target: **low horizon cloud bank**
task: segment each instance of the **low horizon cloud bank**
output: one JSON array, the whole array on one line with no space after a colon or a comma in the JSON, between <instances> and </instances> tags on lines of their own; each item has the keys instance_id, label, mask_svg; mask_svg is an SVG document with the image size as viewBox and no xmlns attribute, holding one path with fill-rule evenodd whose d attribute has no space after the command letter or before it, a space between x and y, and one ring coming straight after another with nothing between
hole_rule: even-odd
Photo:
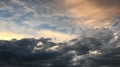
<instances>
[{"instance_id":1,"label":"low horizon cloud bank","mask_svg":"<svg viewBox=\"0 0 120 67\"><path fill-rule=\"evenodd\" d=\"M120 67L120 39L119 34L112 31L108 29L101 29L101 30L94 32L95 33L88 36L85 35L69 41L70 42L57 43L53 42L51 38L42 38L38 39L30 38L26 38L19 40L13 39L9 41L4 40L0 40L0 66L3 67L27 67L25 66L30 67Z\"/></svg>"}]
</instances>

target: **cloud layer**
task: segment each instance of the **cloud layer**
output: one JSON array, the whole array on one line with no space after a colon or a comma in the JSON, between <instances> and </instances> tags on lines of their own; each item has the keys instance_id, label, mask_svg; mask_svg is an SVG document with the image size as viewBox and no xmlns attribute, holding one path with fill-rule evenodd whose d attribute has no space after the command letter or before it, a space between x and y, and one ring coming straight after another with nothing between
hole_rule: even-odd
<instances>
[{"instance_id":1,"label":"cloud layer","mask_svg":"<svg viewBox=\"0 0 120 67\"><path fill-rule=\"evenodd\" d=\"M120 16L120 11L119 7L120 5L120 1L116 0L76 0L72 1L68 0L27 0L0 0L0 53L0 66L3 67L35 67L120 67L120 29L119 31L120 25L119 18L120 20L119 14ZM58 43L53 40L63 41L67 41L69 42L64 42ZM36 37L39 39L30 38L32 37ZM78 34L79 38L75 38ZM9 38L11 40L7 41ZM54 40L52 39L50 38L54 38ZM7 39L5 40L1 40L3 39ZM17 39L12 39L15 38ZM76 39L71 39L74 38Z\"/></svg>"},{"instance_id":2,"label":"cloud layer","mask_svg":"<svg viewBox=\"0 0 120 67\"><path fill-rule=\"evenodd\" d=\"M114 37L118 35L114 34L115 33L107 29L102 29L92 35L88 37L89 36L83 36L72 40L68 42L60 43L55 43L51 41L51 38L43 38L37 39L31 38L27 38L19 40L16 40L14 39L10 41L1 40L0 43L0 63L1 67L11 67L9 66L16 67L21 67L19 66L27 67L25 66L34 67L32 66L41 67L76 67L80 66L81 67L118 67L120 66L119 61L120 63L120 55L119 57L120 49L120 39L119 35L117 39Z\"/></svg>"},{"instance_id":3,"label":"cloud layer","mask_svg":"<svg viewBox=\"0 0 120 67\"><path fill-rule=\"evenodd\" d=\"M104 25L104 24L109 22L114 19L118 16L120 15L120 14L119 10L120 11L118 7L120 3L118 0L114 1L116 0L105 0L107 1L101 0L94 0L88 1L90 0L83 0L85 1L81 0L76 0L72 1L66 0L66 5L69 13L73 15L74 16L82 17L84 19L82 19L83 21L81 22L77 21L79 22L74 22L78 24L84 23L83 24L85 23L87 26L91 25L89 26L93 25L91 26L98 25Z\"/></svg>"},{"instance_id":4,"label":"cloud layer","mask_svg":"<svg viewBox=\"0 0 120 67\"><path fill-rule=\"evenodd\" d=\"M45 29L53 31L57 31L71 34L76 34L77 30L79 30L80 26L84 26L93 28L93 27L97 26L101 27L105 27L105 25L110 23L114 23L117 18L118 20L118 18L120 14L119 5L119 1L117 0L105 0L107 1L101 0L90 0L92 1L86 0L73 0L75 1L63 0L59 1L53 0L32 0L28 1L22 0L1 0L0 3L0 20L1 26L0 28L2 31L7 30L7 31L11 30L12 33L20 33L30 35L34 35L38 33L37 31L43 30Z\"/></svg>"}]
</instances>

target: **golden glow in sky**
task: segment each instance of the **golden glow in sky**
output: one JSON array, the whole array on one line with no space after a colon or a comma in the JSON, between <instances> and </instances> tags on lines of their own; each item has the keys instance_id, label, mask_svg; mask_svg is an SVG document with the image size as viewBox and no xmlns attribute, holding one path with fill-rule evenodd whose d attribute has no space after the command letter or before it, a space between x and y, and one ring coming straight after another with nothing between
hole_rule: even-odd
<instances>
[{"instance_id":1,"label":"golden glow in sky","mask_svg":"<svg viewBox=\"0 0 120 67\"><path fill-rule=\"evenodd\" d=\"M17 39L28 38L32 37L31 36L24 34L18 34L10 32L0 32L0 40L6 40Z\"/></svg>"}]
</instances>

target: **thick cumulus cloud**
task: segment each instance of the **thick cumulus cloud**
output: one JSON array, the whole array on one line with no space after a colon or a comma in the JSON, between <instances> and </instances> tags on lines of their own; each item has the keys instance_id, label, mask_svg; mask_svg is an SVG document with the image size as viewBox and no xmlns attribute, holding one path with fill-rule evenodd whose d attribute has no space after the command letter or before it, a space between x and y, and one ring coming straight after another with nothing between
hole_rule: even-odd
<instances>
[{"instance_id":1,"label":"thick cumulus cloud","mask_svg":"<svg viewBox=\"0 0 120 67\"><path fill-rule=\"evenodd\" d=\"M10 67L10 66L14 67L18 67L22 66L25 67L27 66L32 67L36 66L34 67L118 67L120 66L119 62L120 64L120 37L115 38L115 33L110 30L106 29L102 29L98 31L97 29L94 33L95 34L91 34L91 36L85 36L79 37L68 42L60 43L55 43L49 38L43 38L37 39L31 38L27 38L19 40L14 39L10 41L2 40L0 42L0 63L1 67Z\"/></svg>"}]
</instances>

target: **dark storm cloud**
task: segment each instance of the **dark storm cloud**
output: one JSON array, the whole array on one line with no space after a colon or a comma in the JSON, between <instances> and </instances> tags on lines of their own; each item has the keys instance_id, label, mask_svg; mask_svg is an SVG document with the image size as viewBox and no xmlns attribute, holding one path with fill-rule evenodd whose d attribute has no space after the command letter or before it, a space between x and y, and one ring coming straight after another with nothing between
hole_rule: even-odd
<instances>
[{"instance_id":1,"label":"dark storm cloud","mask_svg":"<svg viewBox=\"0 0 120 67\"><path fill-rule=\"evenodd\" d=\"M0 58L1 56L0 61L0 65L4 64L6 65L10 64L9 63L14 65L15 63L15 65L18 64L24 64L26 62L35 64L34 61L37 62L44 63L44 61L48 61L53 58L57 58L55 57L59 55L59 53L57 52L52 52L46 51L44 50L45 48L49 46L49 47L54 45L56 43L48 42L49 39L38 39L40 40L32 39L22 39L20 40L5 41L1 40L0 43ZM36 46L38 42L42 42L44 45L44 49L42 50L37 52L38 51L34 52L32 51L34 51L34 47ZM47 62L46 63L47 65Z\"/></svg>"},{"instance_id":2,"label":"dark storm cloud","mask_svg":"<svg viewBox=\"0 0 120 67\"><path fill-rule=\"evenodd\" d=\"M10 41L1 40L0 43L0 63L1 67L10 67L10 66L14 67L18 67L23 66L23 67L27 66L32 67L34 66L39 67L119 67L120 65L120 47L119 42L120 44L119 38L116 40L114 40L113 34L111 36L110 33L108 33L112 31L106 29L105 31L103 28L103 30L94 34L97 36L92 35L94 36L89 37L83 36L83 37L72 40L70 42L66 43L56 43L52 42L50 38L46 38L34 39L33 38L17 40L14 39ZM56 50L55 46L59 46L58 47ZM109 41L113 40L112 42ZM98 34L101 33L102 32L102 34ZM109 36L111 37L108 37ZM103 41L104 40L106 41Z\"/></svg>"}]
</instances>

